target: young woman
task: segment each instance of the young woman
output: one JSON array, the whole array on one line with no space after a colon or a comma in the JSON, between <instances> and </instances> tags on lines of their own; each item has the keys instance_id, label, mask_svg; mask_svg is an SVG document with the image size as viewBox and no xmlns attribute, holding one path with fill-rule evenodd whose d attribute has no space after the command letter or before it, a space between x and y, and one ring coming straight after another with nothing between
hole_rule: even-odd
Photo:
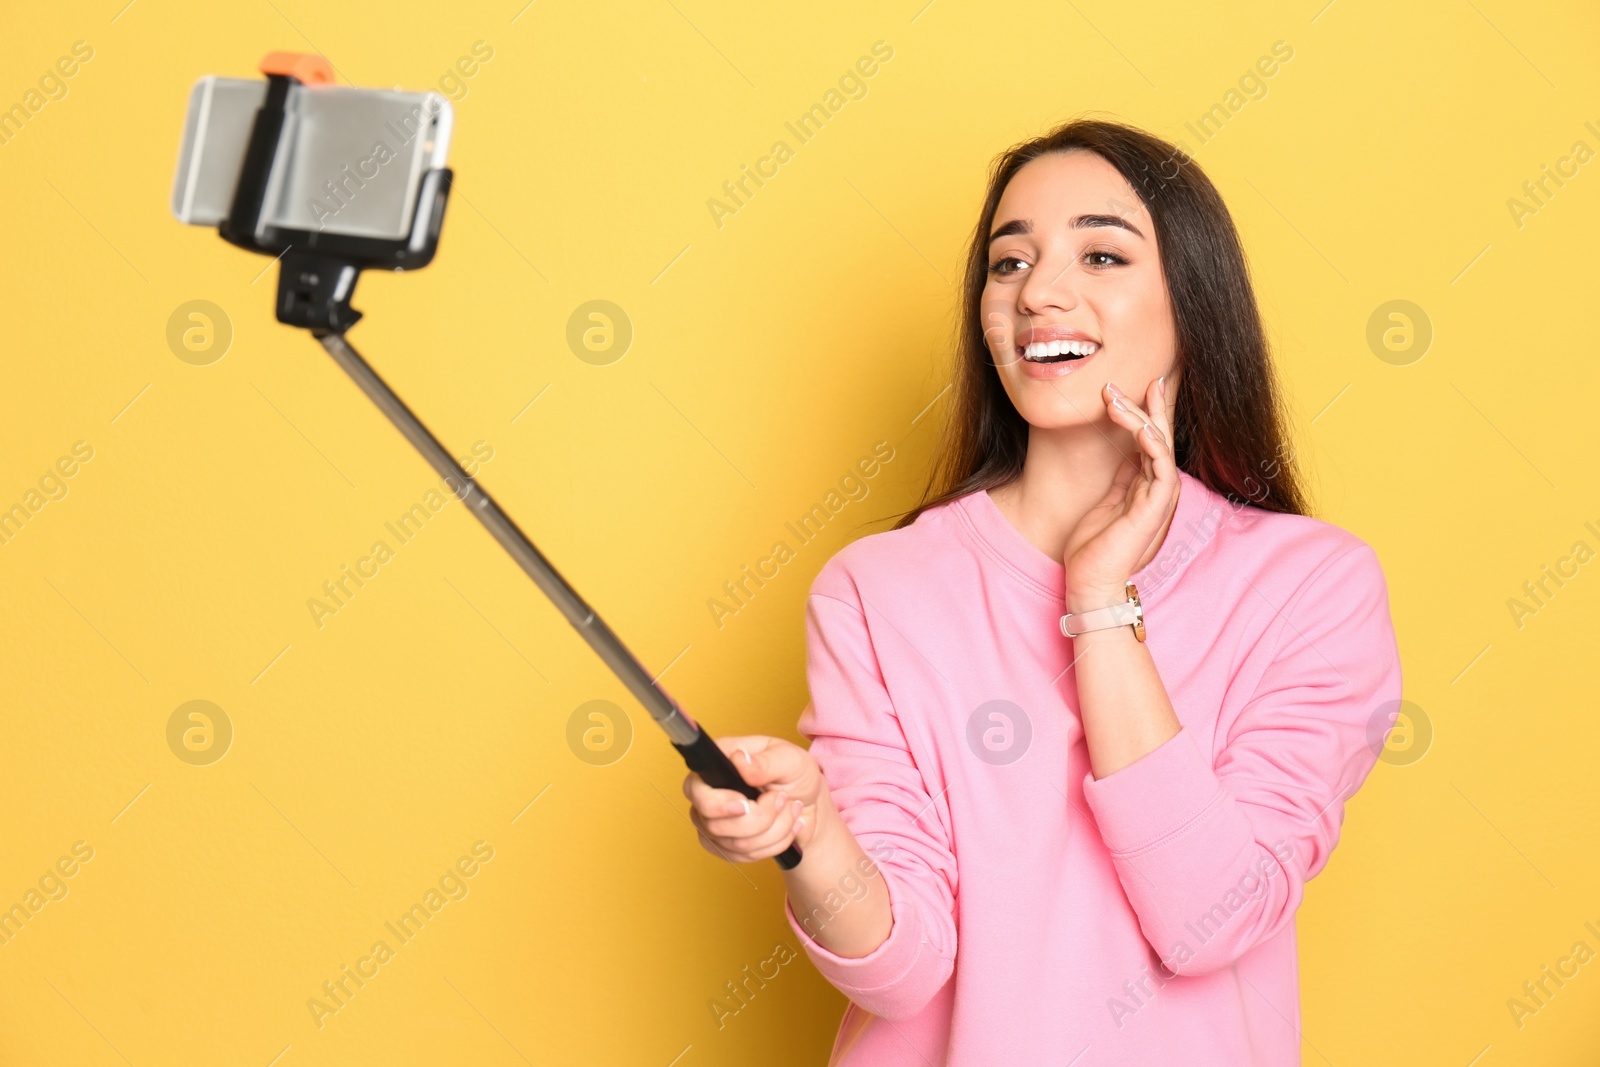
<instances>
[{"instance_id":1,"label":"young woman","mask_svg":"<svg viewBox=\"0 0 1600 1067\"><path fill-rule=\"evenodd\" d=\"M707 849L736 863L764 860L798 840L805 858L787 873L786 917L818 970L849 998L831 1064L1284 1065L1301 1063L1294 912L1337 841L1345 804L1377 761L1402 689L1385 579L1374 550L1353 534L1307 515L1243 252L1225 204L1192 159L1155 136L1113 123L1077 120L998 158L967 259L952 422L925 501L891 529L850 543L821 568L806 600L809 701L797 724L810 749L760 735L720 741L762 796L756 804L688 775L683 786Z\"/></svg>"}]
</instances>

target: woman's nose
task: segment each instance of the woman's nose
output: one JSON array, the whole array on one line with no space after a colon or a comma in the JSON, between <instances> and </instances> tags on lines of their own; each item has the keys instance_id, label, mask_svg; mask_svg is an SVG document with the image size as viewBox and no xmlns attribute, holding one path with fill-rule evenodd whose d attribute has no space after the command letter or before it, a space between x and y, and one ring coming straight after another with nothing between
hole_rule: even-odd
<instances>
[{"instance_id":1,"label":"woman's nose","mask_svg":"<svg viewBox=\"0 0 1600 1067\"><path fill-rule=\"evenodd\" d=\"M1019 310L1027 313L1040 314L1050 309L1069 310L1077 305L1078 299L1076 289L1080 278L1073 261L1063 261L1047 258L1036 264L1018 294Z\"/></svg>"}]
</instances>

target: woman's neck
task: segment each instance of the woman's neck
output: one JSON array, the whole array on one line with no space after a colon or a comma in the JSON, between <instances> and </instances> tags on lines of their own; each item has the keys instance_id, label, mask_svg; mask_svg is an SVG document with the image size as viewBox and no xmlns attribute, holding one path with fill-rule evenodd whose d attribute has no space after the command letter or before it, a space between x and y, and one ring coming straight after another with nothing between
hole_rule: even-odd
<instances>
[{"instance_id":1,"label":"woman's neck","mask_svg":"<svg viewBox=\"0 0 1600 1067\"><path fill-rule=\"evenodd\" d=\"M989 493L1007 520L1030 542L1054 559L1063 560L1066 543L1082 518L1105 497L1121 464L1138 461L1140 453L1132 435L1120 428L1095 424L1047 430L1031 427L1022 475ZM1176 500L1144 556L1134 567L1135 573L1158 555L1176 509Z\"/></svg>"}]
</instances>

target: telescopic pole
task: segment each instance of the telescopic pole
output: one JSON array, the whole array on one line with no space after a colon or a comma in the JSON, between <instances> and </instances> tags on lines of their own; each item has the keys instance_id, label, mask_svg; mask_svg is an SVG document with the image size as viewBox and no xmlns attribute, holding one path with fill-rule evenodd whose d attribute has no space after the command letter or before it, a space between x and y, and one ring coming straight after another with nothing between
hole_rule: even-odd
<instances>
[{"instance_id":1,"label":"telescopic pole","mask_svg":"<svg viewBox=\"0 0 1600 1067\"><path fill-rule=\"evenodd\" d=\"M280 266L276 316L279 322L307 329L412 444L644 706L684 758L687 765L712 787L733 790L754 801L762 791L746 783L722 749L651 677L605 623L552 566L501 507L459 465L434 436L343 336L363 315L349 304L362 269L413 270L427 265L434 256L454 174L447 168L430 169L419 181L409 235L394 239L284 228L264 222L273 166L282 155L284 131L290 127L290 100L296 85L333 85L335 73L326 59L315 54L269 53L259 67L269 80L253 125L229 213L218 227L219 236L240 248L277 257ZM796 867L803 857L797 843L773 857L785 871Z\"/></svg>"},{"instance_id":2,"label":"telescopic pole","mask_svg":"<svg viewBox=\"0 0 1600 1067\"><path fill-rule=\"evenodd\" d=\"M762 791L744 782L731 760L705 731L661 688L608 626L556 570L495 500L474 481L401 399L385 383L340 332L312 330L325 349L431 465L464 504L556 606L591 647L632 692L681 753L687 765L712 787L733 790L754 801ZM803 856L795 843L774 857L783 870L794 869Z\"/></svg>"}]
</instances>

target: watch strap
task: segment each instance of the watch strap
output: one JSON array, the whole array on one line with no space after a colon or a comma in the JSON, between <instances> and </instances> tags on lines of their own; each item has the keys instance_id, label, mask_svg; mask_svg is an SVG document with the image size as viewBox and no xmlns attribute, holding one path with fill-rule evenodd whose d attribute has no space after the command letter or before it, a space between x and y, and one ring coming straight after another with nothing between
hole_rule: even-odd
<instances>
[{"instance_id":1,"label":"watch strap","mask_svg":"<svg viewBox=\"0 0 1600 1067\"><path fill-rule=\"evenodd\" d=\"M1133 626L1137 639L1142 643L1145 639L1145 629L1141 604L1134 584L1130 581L1126 586L1128 601L1079 613L1068 613L1062 616L1060 622L1061 631L1065 636L1075 637L1087 632L1127 625Z\"/></svg>"}]
</instances>

